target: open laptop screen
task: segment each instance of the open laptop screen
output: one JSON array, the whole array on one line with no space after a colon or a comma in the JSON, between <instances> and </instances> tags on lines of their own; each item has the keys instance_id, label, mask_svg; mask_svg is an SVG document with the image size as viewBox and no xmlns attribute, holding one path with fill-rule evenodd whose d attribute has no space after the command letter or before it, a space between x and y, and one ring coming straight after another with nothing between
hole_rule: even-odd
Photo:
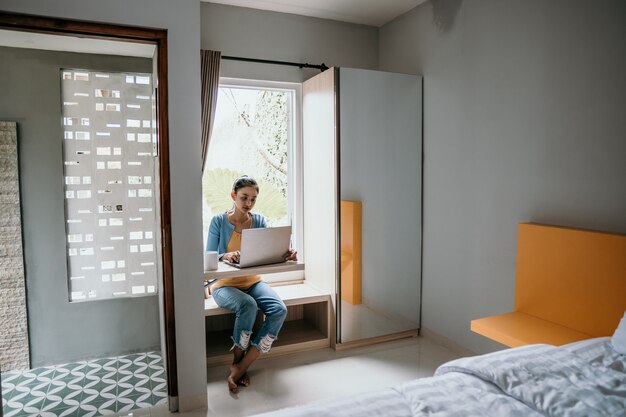
<instances>
[{"instance_id":1,"label":"open laptop screen","mask_svg":"<svg viewBox=\"0 0 626 417\"><path fill-rule=\"evenodd\" d=\"M284 257L290 248L291 226L283 226L281 227L265 228L243 229L242 234L240 262L237 264L226 262L230 265L240 268L286 262Z\"/></svg>"}]
</instances>

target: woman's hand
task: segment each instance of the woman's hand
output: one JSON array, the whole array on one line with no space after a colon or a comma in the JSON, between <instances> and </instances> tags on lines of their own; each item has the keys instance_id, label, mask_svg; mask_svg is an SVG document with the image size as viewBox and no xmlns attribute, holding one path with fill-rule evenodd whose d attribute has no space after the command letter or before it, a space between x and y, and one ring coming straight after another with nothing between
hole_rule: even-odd
<instances>
[{"instance_id":1,"label":"woman's hand","mask_svg":"<svg viewBox=\"0 0 626 417\"><path fill-rule=\"evenodd\" d=\"M240 258L240 253L239 251L236 251L232 252L228 252L223 255L222 260L231 262L236 263L238 263Z\"/></svg>"},{"instance_id":2,"label":"woman's hand","mask_svg":"<svg viewBox=\"0 0 626 417\"><path fill-rule=\"evenodd\" d=\"M296 261L297 259L297 251L291 249L284 255L283 255L286 260L289 261Z\"/></svg>"}]
</instances>

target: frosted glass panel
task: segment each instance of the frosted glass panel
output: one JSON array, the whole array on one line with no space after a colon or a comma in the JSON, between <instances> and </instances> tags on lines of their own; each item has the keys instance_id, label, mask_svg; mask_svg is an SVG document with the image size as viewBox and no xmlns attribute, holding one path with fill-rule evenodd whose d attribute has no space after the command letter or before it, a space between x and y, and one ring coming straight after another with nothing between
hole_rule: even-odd
<instances>
[{"instance_id":1,"label":"frosted glass panel","mask_svg":"<svg viewBox=\"0 0 626 417\"><path fill-rule=\"evenodd\" d=\"M64 69L61 73L63 116L64 191L66 206L66 238L68 265L69 299L74 301L150 295L155 293L157 278L155 242L155 191L152 179L155 171L156 146L153 134L152 103L136 97L150 97L152 89L151 74L105 73Z\"/></svg>"}]
</instances>

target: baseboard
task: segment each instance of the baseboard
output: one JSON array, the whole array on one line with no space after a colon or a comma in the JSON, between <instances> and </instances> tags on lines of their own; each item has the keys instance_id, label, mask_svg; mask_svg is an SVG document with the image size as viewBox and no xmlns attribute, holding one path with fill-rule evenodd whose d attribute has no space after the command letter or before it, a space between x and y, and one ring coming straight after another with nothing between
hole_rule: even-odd
<instances>
[{"instance_id":1,"label":"baseboard","mask_svg":"<svg viewBox=\"0 0 626 417\"><path fill-rule=\"evenodd\" d=\"M465 347L438 333L424 327L420 328L420 335L426 338L431 340L436 343L449 349L463 357L470 356L476 356L477 353Z\"/></svg>"},{"instance_id":2,"label":"baseboard","mask_svg":"<svg viewBox=\"0 0 626 417\"><path fill-rule=\"evenodd\" d=\"M179 397L179 407L178 412L187 412L197 410L206 410L208 407L208 400L207 395L205 392L204 394L191 397Z\"/></svg>"},{"instance_id":3,"label":"baseboard","mask_svg":"<svg viewBox=\"0 0 626 417\"><path fill-rule=\"evenodd\" d=\"M416 329L391 334L346 342L336 344L335 350L339 351L361 347L403 339L405 338L416 337L418 336L418 330Z\"/></svg>"}]
</instances>

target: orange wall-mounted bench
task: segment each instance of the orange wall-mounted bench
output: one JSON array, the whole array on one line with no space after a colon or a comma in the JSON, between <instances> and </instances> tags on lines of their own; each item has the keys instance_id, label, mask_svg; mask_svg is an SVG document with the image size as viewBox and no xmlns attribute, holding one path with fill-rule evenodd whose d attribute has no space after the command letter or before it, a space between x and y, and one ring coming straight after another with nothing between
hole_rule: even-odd
<instances>
[{"instance_id":1,"label":"orange wall-mounted bench","mask_svg":"<svg viewBox=\"0 0 626 417\"><path fill-rule=\"evenodd\" d=\"M612 335L626 308L626 235L528 223L518 225L518 237L516 275L515 310L509 313L478 319L471 321L471 330L505 345L512 347L535 343L561 345L588 338Z\"/></svg>"}]
</instances>

